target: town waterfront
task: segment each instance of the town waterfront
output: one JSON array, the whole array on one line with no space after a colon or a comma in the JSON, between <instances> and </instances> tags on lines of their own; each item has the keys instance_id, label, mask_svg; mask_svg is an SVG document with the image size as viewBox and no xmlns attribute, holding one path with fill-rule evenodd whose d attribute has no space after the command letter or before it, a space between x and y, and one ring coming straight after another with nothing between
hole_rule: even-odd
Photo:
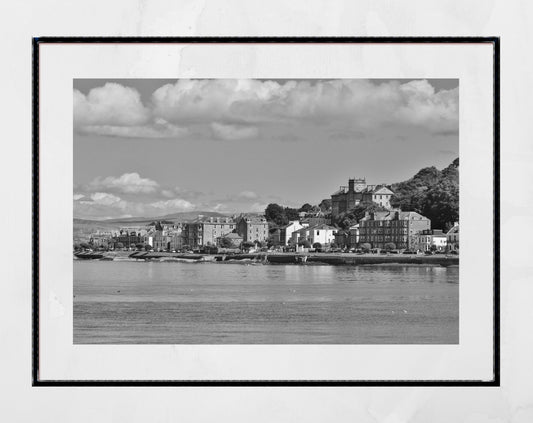
<instances>
[{"instance_id":1,"label":"town waterfront","mask_svg":"<svg viewBox=\"0 0 533 423\"><path fill-rule=\"evenodd\" d=\"M459 339L459 267L449 267L393 264L361 266L295 265L266 265L258 263L212 263L74 260L74 344L383 344L457 344Z\"/></svg>"}]
</instances>

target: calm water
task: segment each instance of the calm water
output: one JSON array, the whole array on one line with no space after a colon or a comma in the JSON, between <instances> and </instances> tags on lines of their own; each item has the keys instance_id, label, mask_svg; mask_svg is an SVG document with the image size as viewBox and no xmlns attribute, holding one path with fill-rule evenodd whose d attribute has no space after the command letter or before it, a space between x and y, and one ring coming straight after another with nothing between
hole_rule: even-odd
<instances>
[{"instance_id":1,"label":"calm water","mask_svg":"<svg viewBox=\"0 0 533 423\"><path fill-rule=\"evenodd\" d=\"M74 342L78 344L102 343L119 344L149 343L154 344L369 344L458 343L459 329L459 303L458 268L403 266L317 266L155 262L74 261Z\"/></svg>"}]
</instances>

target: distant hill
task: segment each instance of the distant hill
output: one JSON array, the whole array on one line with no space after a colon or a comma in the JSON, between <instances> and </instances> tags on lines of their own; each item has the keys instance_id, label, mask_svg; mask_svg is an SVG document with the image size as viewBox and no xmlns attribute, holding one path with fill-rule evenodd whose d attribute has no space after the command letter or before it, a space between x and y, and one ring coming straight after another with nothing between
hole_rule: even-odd
<instances>
[{"instance_id":1,"label":"distant hill","mask_svg":"<svg viewBox=\"0 0 533 423\"><path fill-rule=\"evenodd\" d=\"M192 212L179 212L162 216L150 217L141 217L119 218L100 220L95 220L75 218L73 220L75 233L91 233L95 230L101 230L103 231L113 229L122 226L144 226L156 221L187 222L196 219L199 214L208 217L223 217L227 215L218 212L200 211L194 211Z\"/></svg>"}]
</instances>

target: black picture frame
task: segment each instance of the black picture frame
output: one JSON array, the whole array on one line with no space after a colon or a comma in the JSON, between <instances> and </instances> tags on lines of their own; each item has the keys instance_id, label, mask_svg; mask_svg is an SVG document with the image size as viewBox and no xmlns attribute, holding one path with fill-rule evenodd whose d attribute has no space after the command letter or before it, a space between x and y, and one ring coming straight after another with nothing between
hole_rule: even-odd
<instances>
[{"instance_id":1,"label":"black picture frame","mask_svg":"<svg viewBox=\"0 0 533 423\"><path fill-rule=\"evenodd\" d=\"M453 387L500 387L500 144L500 37L34 37L32 41L32 207L32 387L105 386L111 387L128 386L132 387L195 386L213 387L218 386L260 386L341 387L388 387L392 386L403 387L409 386L432 387L444 386ZM493 182L494 227L493 246L493 321L494 332L493 343L493 379L488 381L476 380L287 380L40 380L39 375L39 280L39 119L39 46L45 44L73 44L71 43L100 44L121 43L125 44L148 43L170 44L177 43L257 43L287 44L292 43L331 44L410 44L491 44L493 48L493 111L494 115L493 128L494 137Z\"/></svg>"}]
</instances>

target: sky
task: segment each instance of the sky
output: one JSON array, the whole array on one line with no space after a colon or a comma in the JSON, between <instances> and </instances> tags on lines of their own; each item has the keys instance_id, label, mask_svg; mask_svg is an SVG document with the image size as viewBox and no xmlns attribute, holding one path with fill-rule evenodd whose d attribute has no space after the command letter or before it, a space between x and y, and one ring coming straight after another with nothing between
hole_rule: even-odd
<instances>
[{"instance_id":1,"label":"sky","mask_svg":"<svg viewBox=\"0 0 533 423\"><path fill-rule=\"evenodd\" d=\"M366 80L358 79L312 80L122 79L75 79L73 84L74 154L74 216L78 218L99 219L126 217L154 217L182 211L262 212L270 202L298 208L305 203L317 204L347 182L349 177L365 177L369 184L390 184L408 179L425 166L447 167L458 155L459 80L455 79L405 80Z\"/></svg>"}]
</instances>

